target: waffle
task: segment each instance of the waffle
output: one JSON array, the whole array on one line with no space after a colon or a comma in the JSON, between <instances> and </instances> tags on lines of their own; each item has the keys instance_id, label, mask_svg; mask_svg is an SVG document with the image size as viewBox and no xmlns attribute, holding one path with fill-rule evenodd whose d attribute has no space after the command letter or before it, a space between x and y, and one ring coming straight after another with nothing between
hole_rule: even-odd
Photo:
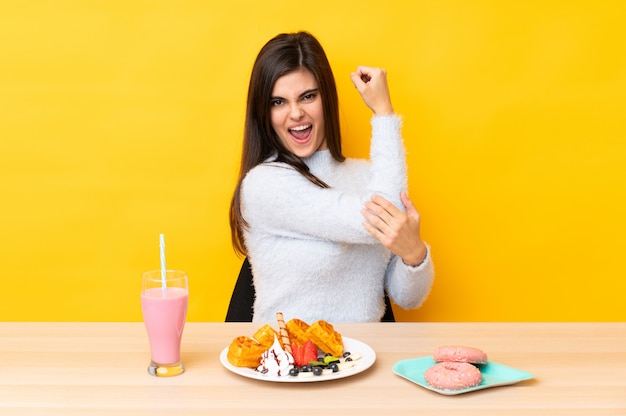
<instances>
[{"instance_id":1,"label":"waffle","mask_svg":"<svg viewBox=\"0 0 626 416\"><path fill-rule=\"evenodd\" d=\"M265 349L269 349L273 344L276 336L278 338L282 347L284 347L282 340L278 332L274 329L268 324L266 324L258 329L254 334L252 338L262 345Z\"/></svg>"},{"instance_id":2,"label":"waffle","mask_svg":"<svg viewBox=\"0 0 626 416\"><path fill-rule=\"evenodd\" d=\"M331 324L323 320L319 320L309 326L306 332L307 338L311 340L319 349L336 357L342 356L344 347L341 334L335 330Z\"/></svg>"},{"instance_id":3,"label":"waffle","mask_svg":"<svg viewBox=\"0 0 626 416\"><path fill-rule=\"evenodd\" d=\"M293 318L286 323L286 326L291 343L297 342L300 345L304 345L309 338L307 332L309 325L305 322L297 318Z\"/></svg>"},{"instance_id":4,"label":"waffle","mask_svg":"<svg viewBox=\"0 0 626 416\"><path fill-rule=\"evenodd\" d=\"M228 360L233 366L240 367L257 367L260 363L261 356L267 348L257 342L253 339L246 336L239 336L233 340L228 350L227 356Z\"/></svg>"}]
</instances>

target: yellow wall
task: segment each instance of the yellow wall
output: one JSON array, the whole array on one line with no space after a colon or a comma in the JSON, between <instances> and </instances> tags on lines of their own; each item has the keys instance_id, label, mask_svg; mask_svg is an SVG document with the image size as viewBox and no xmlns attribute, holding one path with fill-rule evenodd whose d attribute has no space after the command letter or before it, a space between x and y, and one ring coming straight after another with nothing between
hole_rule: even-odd
<instances>
[{"instance_id":1,"label":"yellow wall","mask_svg":"<svg viewBox=\"0 0 626 416\"><path fill-rule=\"evenodd\" d=\"M625 294L626 131L624 119L626 96L626 3L619 1L491 1L485 0L317 2L133 0L103 1L36 0L22 2L0 1L0 263L4 295L0 307L0 320L53 320L140 321L139 292L141 272L158 267L158 234L166 234L168 266L186 270L191 278L189 321L222 321L240 262L231 249L227 210L238 166L247 82L253 59L264 42L279 32L305 29L314 33L326 48L339 85L346 153L351 156L366 156L369 114L350 83L349 72L360 63L387 67L396 110L406 116L404 133L409 154L411 196L422 214L424 237L431 243L437 271L436 283L426 305L413 312L396 311L403 320L460 321L626 320Z\"/></svg>"}]
</instances>

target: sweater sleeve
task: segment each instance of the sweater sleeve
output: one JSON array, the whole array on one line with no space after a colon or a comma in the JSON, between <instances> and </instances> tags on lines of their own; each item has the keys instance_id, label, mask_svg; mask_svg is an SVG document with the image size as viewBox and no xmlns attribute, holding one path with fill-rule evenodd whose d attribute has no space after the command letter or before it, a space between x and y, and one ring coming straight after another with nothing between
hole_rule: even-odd
<instances>
[{"instance_id":1,"label":"sweater sleeve","mask_svg":"<svg viewBox=\"0 0 626 416\"><path fill-rule=\"evenodd\" d=\"M257 235L266 234L299 239L318 239L338 242L355 243L374 243L373 238L369 238L361 223L359 208L363 206L358 197L333 189L322 189L313 184L296 171L288 167L270 164L258 166L247 175L243 183L242 192L242 201L243 215L249 226L250 232Z\"/></svg>"},{"instance_id":2,"label":"sweater sleeve","mask_svg":"<svg viewBox=\"0 0 626 416\"><path fill-rule=\"evenodd\" d=\"M396 304L405 309L411 309L419 307L426 299L431 289L434 278L434 267L430 252L430 248L427 244L427 255L423 262L419 265L414 267L404 264L401 258L394 255L388 265L385 275L385 283L386 291Z\"/></svg>"},{"instance_id":3,"label":"sweater sleeve","mask_svg":"<svg viewBox=\"0 0 626 416\"><path fill-rule=\"evenodd\" d=\"M374 194L379 194L387 199L400 209L405 210L400 198L400 193L407 190L407 171L405 150L400 133L401 125L401 119L396 116L374 116L371 121L372 127L372 140L370 150L371 169L373 173L370 185L368 199Z\"/></svg>"},{"instance_id":4,"label":"sweater sleeve","mask_svg":"<svg viewBox=\"0 0 626 416\"><path fill-rule=\"evenodd\" d=\"M330 177L331 188L319 188L289 166L277 163L266 163L257 166L247 174L242 184L242 204L243 214L250 227L257 227L257 231L286 237L320 239L337 242L375 244L379 242L364 229L361 211L365 202L375 193L380 194L401 207L400 192L406 189L406 164L403 145L400 133L401 121L395 116L373 117L372 122L371 159L369 163L361 160L339 164L346 165L332 174L357 175L360 186L356 186L352 189L338 189L332 187L332 177ZM322 174L321 179L326 180Z\"/></svg>"}]
</instances>

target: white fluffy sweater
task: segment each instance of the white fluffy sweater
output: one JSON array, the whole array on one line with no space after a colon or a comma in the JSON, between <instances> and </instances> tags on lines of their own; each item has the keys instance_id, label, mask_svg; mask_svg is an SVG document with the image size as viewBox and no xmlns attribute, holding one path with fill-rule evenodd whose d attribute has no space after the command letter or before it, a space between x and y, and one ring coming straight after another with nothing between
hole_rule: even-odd
<instances>
[{"instance_id":1,"label":"white fluffy sweater","mask_svg":"<svg viewBox=\"0 0 626 416\"><path fill-rule=\"evenodd\" d=\"M276 311L282 311L286 319L298 318L310 323L320 319L332 322L379 321L384 313L384 290L400 306L407 309L418 307L428 295L434 276L430 250L425 261L417 267L407 266L364 229L361 211L366 201L374 194L380 194L403 209L399 193L406 190L406 168L405 153L400 132L401 120L396 116L373 116L370 160L348 159L341 163L334 160L328 150L319 151L304 160L311 172L332 188L323 189L315 185L288 165L269 161L253 168L244 179L241 192L242 212L250 227L244 235L253 274L256 293L253 320L257 322L274 322Z\"/></svg>"}]
</instances>

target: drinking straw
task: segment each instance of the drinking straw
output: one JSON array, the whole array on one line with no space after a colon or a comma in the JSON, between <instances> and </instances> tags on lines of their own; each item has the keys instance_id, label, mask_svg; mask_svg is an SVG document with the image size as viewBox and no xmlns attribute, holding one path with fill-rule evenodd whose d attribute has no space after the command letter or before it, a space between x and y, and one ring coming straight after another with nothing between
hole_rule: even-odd
<instances>
[{"instance_id":1,"label":"drinking straw","mask_svg":"<svg viewBox=\"0 0 626 416\"><path fill-rule=\"evenodd\" d=\"M162 290L165 291L166 289L166 270L165 251L164 234L160 234L160 256L161 270Z\"/></svg>"}]
</instances>

